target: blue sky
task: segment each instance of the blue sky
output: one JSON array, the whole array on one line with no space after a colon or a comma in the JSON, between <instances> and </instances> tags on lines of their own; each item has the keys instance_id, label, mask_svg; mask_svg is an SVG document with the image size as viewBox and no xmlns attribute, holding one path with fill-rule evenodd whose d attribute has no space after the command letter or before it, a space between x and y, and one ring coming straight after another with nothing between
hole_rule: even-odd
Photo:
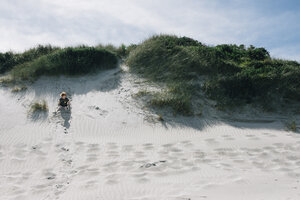
<instances>
[{"instance_id":1,"label":"blue sky","mask_svg":"<svg viewBox=\"0 0 300 200\"><path fill-rule=\"evenodd\" d=\"M229 43L252 45L267 48L274 57L291 59L300 61L300 14L300 1L290 0L192 0L84 0L0 0L0 51L22 51L38 44L52 44L62 46L83 44L94 45L100 43L127 44L140 42L153 34L166 33L182 36L188 36L210 45Z\"/></svg>"}]
</instances>

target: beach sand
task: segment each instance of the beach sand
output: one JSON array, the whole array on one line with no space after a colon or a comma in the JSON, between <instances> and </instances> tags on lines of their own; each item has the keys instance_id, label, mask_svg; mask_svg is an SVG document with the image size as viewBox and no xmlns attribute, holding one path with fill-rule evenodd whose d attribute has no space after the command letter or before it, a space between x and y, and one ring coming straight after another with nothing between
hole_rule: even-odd
<instances>
[{"instance_id":1,"label":"beach sand","mask_svg":"<svg viewBox=\"0 0 300 200\"><path fill-rule=\"evenodd\" d=\"M103 72L97 75L71 78L59 77L43 77L33 84L24 92L12 93L9 88L0 88L0 199L43 200L61 199L66 200L128 200L192 200L207 199L254 200L264 199L281 200L286 199L295 200L300 199L300 134L286 131L281 120L274 116L271 121L255 120L245 122L213 120L204 116L200 118L182 117L182 124L176 121L152 122L156 115L144 109L133 97L140 87L131 76L117 69ZM57 112L57 101L60 91L67 91L72 101L72 112ZM44 99L49 105L49 112L37 116L29 113L30 103Z\"/></svg>"}]
</instances>

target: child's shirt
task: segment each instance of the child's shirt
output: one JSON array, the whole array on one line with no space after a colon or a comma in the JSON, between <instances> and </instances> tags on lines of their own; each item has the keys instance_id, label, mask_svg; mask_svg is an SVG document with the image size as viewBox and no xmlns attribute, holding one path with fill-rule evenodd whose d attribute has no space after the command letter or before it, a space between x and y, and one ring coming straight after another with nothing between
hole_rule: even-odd
<instances>
[{"instance_id":1,"label":"child's shirt","mask_svg":"<svg viewBox=\"0 0 300 200\"><path fill-rule=\"evenodd\" d=\"M68 106L69 99L68 98L62 99L64 98L60 98L59 101L59 105L63 107Z\"/></svg>"}]
</instances>

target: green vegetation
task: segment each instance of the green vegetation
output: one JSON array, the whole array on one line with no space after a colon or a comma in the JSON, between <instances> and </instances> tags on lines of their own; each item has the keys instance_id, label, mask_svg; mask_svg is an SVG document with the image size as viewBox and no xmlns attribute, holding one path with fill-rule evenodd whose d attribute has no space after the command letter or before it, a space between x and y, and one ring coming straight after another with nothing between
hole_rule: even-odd
<instances>
[{"instance_id":1,"label":"green vegetation","mask_svg":"<svg viewBox=\"0 0 300 200\"><path fill-rule=\"evenodd\" d=\"M55 51L59 49L58 47L53 47L49 45L45 46L40 45L35 48L34 48L28 50L23 53L14 53L12 52L0 53L0 73L2 73L6 72L10 70L15 66L27 62L31 61L41 56L46 55Z\"/></svg>"},{"instance_id":2,"label":"green vegetation","mask_svg":"<svg viewBox=\"0 0 300 200\"><path fill-rule=\"evenodd\" d=\"M148 95L150 95L152 93L146 90L141 90L139 91L135 94L134 93L133 97L142 97Z\"/></svg>"},{"instance_id":3,"label":"green vegetation","mask_svg":"<svg viewBox=\"0 0 300 200\"><path fill-rule=\"evenodd\" d=\"M186 115L191 115L192 113L190 94L189 96L183 96L187 93L183 92L178 92L168 91L166 92L161 92L153 93L152 96L149 101L150 105L160 108L166 107L170 107L173 111L174 116L175 115L178 113L180 113Z\"/></svg>"},{"instance_id":4,"label":"green vegetation","mask_svg":"<svg viewBox=\"0 0 300 200\"><path fill-rule=\"evenodd\" d=\"M154 106L161 107L171 107L175 113L179 113L187 115L193 113L192 100L202 93L209 97L218 101L218 105L223 108L230 104L241 105L249 103L258 103L264 105L269 105L277 100L300 101L300 64L294 61L289 61L274 59L271 58L267 50L251 46L247 48L243 45L229 45L207 46L191 38L166 35L159 35L152 37L138 45L131 51L126 61L132 72L137 73L150 80L166 86L169 91L154 94L150 103Z\"/></svg>"},{"instance_id":5,"label":"green vegetation","mask_svg":"<svg viewBox=\"0 0 300 200\"><path fill-rule=\"evenodd\" d=\"M290 131L296 132L297 128L296 122L295 121L291 121L291 122L286 124L287 129Z\"/></svg>"},{"instance_id":6,"label":"green vegetation","mask_svg":"<svg viewBox=\"0 0 300 200\"><path fill-rule=\"evenodd\" d=\"M107 50L115 54L120 58L126 58L129 54L137 45L132 44L128 46L127 46L123 44L118 47L115 46L110 44L106 45L104 45L100 44L95 47L97 48L102 48Z\"/></svg>"},{"instance_id":7,"label":"green vegetation","mask_svg":"<svg viewBox=\"0 0 300 200\"><path fill-rule=\"evenodd\" d=\"M54 52L40 57L32 61L23 63L14 67L10 72L10 73L15 80L33 80L43 75L73 75L84 74L95 71L101 69L107 69L116 67L118 60L115 54L111 53L111 52L101 48L83 47L78 47L76 48L68 48L57 50Z\"/></svg>"},{"instance_id":8,"label":"green vegetation","mask_svg":"<svg viewBox=\"0 0 300 200\"><path fill-rule=\"evenodd\" d=\"M15 83L15 81L10 77L4 77L0 79L0 85L7 86L16 84Z\"/></svg>"},{"instance_id":9,"label":"green vegetation","mask_svg":"<svg viewBox=\"0 0 300 200\"><path fill-rule=\"evenodd\" d=\"M163 116L160 114L159 114L157 118L157 120L163 122L164 120Z\"/></svg>"},{"instance_id":10,"label":"green vegetation","mask_svg":"<svg viewBox=\"0 0 300 200\"><path fill-rule=\"evenodd\" d=\"M85 45L81 45L76 47L71 47L64 49L57 47L49 45L38 45L37 47L33 48L30 49L22 53L15 53L10 51L4 53L0 53L0 74L3 73L8 72L16 66L29 62L33 61L42 56L51 54L52 53L58 51L66 51L66 49L70 50L71 49L74 51L81 49L87 49L90 47ZM101 44L92 49L96 50L100 50L100 49L108 51L114 54L119 58L124 58L128 56L129 52L133 50L136 46L137 45L131 44L133 45L126 46L123 44L118 47L111 45L101 45ZM70 57L70 59L75 59L74 57Z\"/></svg>"},{"instance_id":11,"label":"green vegetation","mask_svg":"<svg viewBox=\"0 0 300 200\"><path fill-rule=\"evenodd\" d=\"M137 45L133 44L128 46L122 45L118 47L111 45L99 45L95 47L82 46L63 48L49 46L40 46L18 54L10 52L0 53L0 73L8 72L7 76L0 81L3 85L12 85L24 80L34 80L43 75L76 75L89 73L97 70L115 68L120 59L124 60L132 72L136 73L162 87L161 92L154 92L140 91L135 97L147 96L148 102L151 106L161 108L168 107L175 113L187 115L202 113L199 109L199 99L208 97L217 101L216 109L222 111L229 107L240 106L247 104L260 105L266 111L271 111L275 105L289 105L300 100L300 64L296 62L271 58L267 50L263 48L257 48L253 46L246 47L242 45L226 45L208 46L188 37L180 37L169 35L156 35Z\"/></svg>"},{"instance_id":12,"label":"green vegetation","mask_svg":"<svg viewBox=\"0 0 300 200\"><path fill-rule=\"evenodd\" d=\"M41 102L36 102L31 105L30 112L34 113L35 112L42 112L40 111L44 112L48 111L48 106L46 102L47 101L43 101Z\"/></svg>"},{"instance_id":13,"label":"green vegetation","mask_svg":"<svg viewBox=\"0 0 300 200\"><path fill-rule=\"evenodd\" d=\"M23 85L24 86L19 87L15 86L12 90L12 92L17 93L17 92L21 92L27 90L27 87Z\"/></svg>"}]
</instances>

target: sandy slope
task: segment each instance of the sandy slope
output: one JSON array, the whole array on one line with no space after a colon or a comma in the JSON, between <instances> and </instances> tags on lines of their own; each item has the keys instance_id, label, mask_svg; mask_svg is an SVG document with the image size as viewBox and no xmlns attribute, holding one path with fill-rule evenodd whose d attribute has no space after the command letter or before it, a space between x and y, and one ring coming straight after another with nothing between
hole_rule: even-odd
<instances>
[{"instance_id":1,"label":"sandy slope","mask_svg":"<svg viewBox=\"0 0 300 200\"><path fill-rule=\"evenodd\" d=\"M26 92L14 94L5 88L0 88L0 199L46 199L99 199L108 200L131 199L174 199L178 200L197 199L273 199L300 199L300 134L283 131L283 125L277 120L267 123L218 122L213 124L209 119L197 118L183 118L179 120L191 123L151 123L145 120L156 116L142 110L140 104L131 97L139 90L140 84L129 74L116 69L104 72L94 76L71 78L50 78L44 77L32 85ZM71 94L72 104L72 113L56 113L57 94L63 90ZM32 101L46 99L50 109L48 115L34 116L27 114Z\"/></svg>"}]
</instances>

